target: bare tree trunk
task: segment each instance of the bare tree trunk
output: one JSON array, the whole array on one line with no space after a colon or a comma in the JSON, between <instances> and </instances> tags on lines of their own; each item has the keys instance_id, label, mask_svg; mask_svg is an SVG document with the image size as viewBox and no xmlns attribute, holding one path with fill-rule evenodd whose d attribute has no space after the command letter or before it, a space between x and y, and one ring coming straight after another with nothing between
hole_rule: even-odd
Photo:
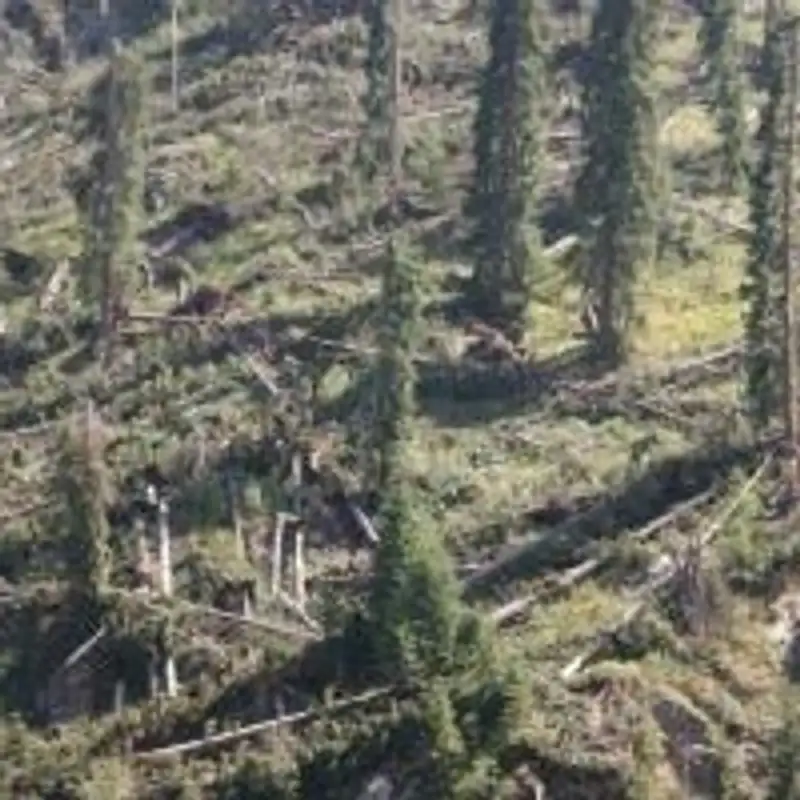
<instances>
[{"instance_id":1,"label":"bare tree trunk","mask_svg":"<svg viewBox=\"0 0 800 800\"><path fill-rule=\"evenodd\" d=\"M272 556L270 590L272 595L276 596L279 592L281 588L282 564L283 556L283 539L286 522L286 516L279 511L276 515L275 526L273 537L273 551Z\"/></svg>"},{"instance_id":2,"label":"bare tree trunk","mask_svg":"<svg viewBox=\"0 0 800 800\"><path fill-rule=\"evenodd\" d=\"M148 665L148 672L150 696L155 698L159 692L159 679L155 661L152 658Z\"/></svg>"},{"instance_id":3,"label":"bare tree trunk","mask_svg":"<svg viewBox=\"0 0 800 800\"><path fill-rule=\"evenodd\" d=\"M173 578L171 560L171 546L169 524L169 506L165 499L159 501L158 512L159 542L160 552L161 584L162 594L168 598L173 596ZM164 652L164 677L165 689L168 696L173 697L177 695L177 675L174 660L170 652Z\"/></svg>"},{"instance_id":4,"label":"bare tree trunk","mask_svg":"<svg viewBox=\"0 0 800 800\"><path fill-rule=\"evenodd\" d=\"M294 596L301 608L305 606L306 599L305 588L306 573L305 566L305 542L304 529L302 523L297 526L294 535L294 562L293 567L294 589Z\"/></svg>"},{"instance_id":5,"label":"bare tree trunk","mask_svg":"<svg viewBox=\"0 0 800 800\"><path fill-rule=\"evenodd\" d=\"M159 538L159 544L161 579L161 586L162 592L165 597L171 597L173 594L173 579L171 561L171 546L169 524L169 508L168 503L164 500L160 500L158 508Z\"/></svg>"},{"instance_id":6,"label":"bare tree trunk","mask_svg":"<svg viewBox=\"0 0 800 800\"><path fill-rule=\"evenodd\" d=\"M123 680L119 680L115 683L114 700L114 709L115 713L119 713L123 710L125 703L126 686Z\"/></svg>"},{"instance_id":7,"label":"bare tree trunk","mask_svg":"<svg viewBox=\"0 0 800 800\"><path fill-rule=\"evenodd\" d=\"M253 604L249 588L245 588L242 598L242 616L247 619L251 619L253 616Z\"/></svg>"}]
</instances>

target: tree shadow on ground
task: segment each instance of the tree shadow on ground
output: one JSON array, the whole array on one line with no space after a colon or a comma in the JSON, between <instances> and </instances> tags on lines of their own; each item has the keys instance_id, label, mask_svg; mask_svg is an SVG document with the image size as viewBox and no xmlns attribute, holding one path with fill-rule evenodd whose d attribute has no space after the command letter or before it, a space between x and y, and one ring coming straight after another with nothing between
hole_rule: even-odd
<instances>
[{"instance_id":1,"label":"tree shadow on ground","mask_svg":"<svg viewBox=\"0 0 800 800\"><path fill-rule=\"evenodd\" d=\"M532 579L553 570L570 568L588 557L588 548L598 541L621 537L642 527L652 520L670 511L673 507L717 486L731 477L737 469L755 467L761 456L761 450L750 445L723 442L715 446L705 446L681 455L667 457L654 463L642 474L611 490L604 489L594 497L580 497L580 510L552 526L541 526L544 509L540 507L515 519L511 525L516 535L521 536L535 527L528 547L485 582L475 584L470 593L481 594L495 586L509 583L517 579ZM503 535L508 535L509 521L502 522Z\"/></svg>"},{"instance_id":2,"label":"tree shadow on ground","mask_svg":"<svg viewBox=\"0 0 800 800\"><path fill-rule=\"evenodd\" d=\"M329 312L280 312L268 313L256 320L227 320L219 327L203 326L204 320L198 317L198 329L187 326L170 327L166 321L162 335L168 341L163 357L171 369L195 368L207 364L220 362L233 355L244 354L261 355L267 365L292 359L302 369L312 368L321 371L348 354L342 343L347 336L355 336L375 313L375 301L368 300L353 307Z\"/></svg>"},{"instance_id":3,"label":"tree shadow on ground","mask_svg":"<svg viewBox=\"0 0 800 800\"><path fill-rule=\"evenodd\" d=\"M209 28L187 37L181 44L181 78L187 83L201 79L208 70L219 69L237 57L254 55L296 47L299 33L298 27L313 28L329 25L338 19L345 19L359 13L364 6L364 0L271 0L265 3L252 0L248 3L242 3L228 15L225 22L215 22ZM169 88L171 78L166 70L157 76L156 84L161 90ZM152 61L168 61L171 57L171 47L165 47L152 56Z\"/></svg>"},{"instance_id":4,"label":"tree shadow on ground","mask_svg":"<svg viewBox=\"0 0 800 800\"><path fill-rule=\"evenodd\" d=\"M564 381L589 378L596 374L584 347L579 346L560 355L534 364L451 363L427 361L417 365L416 398L419 412L448 427L471 427L483 425L504 417L542 408L554 386ZM344 421L357 411L371 393L375 379L374 368L364 363L345 391L319 406L319 421Z\"/></svg>"},{"instance_id":5,"label":"tree shadow on ground","mask_svg":"<svg viewBox=\"0 0 800 800\"><path fill-rule=\"evenodd\" d=\"M441 363L424 363L419 366L417 396L421 412L448 427L468 427L484 425L501 418L542 409L555 387L565 381L589 380L603 374L584 345L577 345L557 355L535 362L519 362L483 363L476 361L463 361L455 364Z\"/></svg>"}]
</instances>

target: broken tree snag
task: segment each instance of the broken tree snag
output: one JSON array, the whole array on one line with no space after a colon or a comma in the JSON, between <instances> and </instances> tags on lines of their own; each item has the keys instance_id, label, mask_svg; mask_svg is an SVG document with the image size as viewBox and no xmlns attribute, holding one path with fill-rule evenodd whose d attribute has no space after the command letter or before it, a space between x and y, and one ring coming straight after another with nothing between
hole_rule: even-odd
<instances>
[{"instance_id":1,"label":"broken tree snag","mask_svg":"<svg viewBox=\"0 0 800 800\"><path fill-rule=\"evenodd\" d=\"M169 524L169 508L168 503L165 499L161 499L158 503L158 526L160 566L160 581L162 594L166 597L171 597L173 593L173 579L171 561L171 546Z\"/></svg>"},{"instance_id":2,"label":"broken tree snag","mask_svg":"<svg viewBox=\"0 0 800 800\"><path fill-rule=\"evenodd\" d=\"M305 586L306 580L305 557L305 538L303 524L299 523L294 530L294 538L293 581L294 597L302 609L305 605L306 599Z\"/></svg>"},{"instance_id":3,"label":"broken tree snag","mask_svg":"<svg viewBox=\"0 0 800 800\"><path fill-rule=\"evenodd\" d=\"M283 550L283 541L287 520L286 514L279 512L276 514L275 525L273 535L273 544L271 564L270 587L270 592L272 596L276 596L280 591L281 585Z\"/></svg>"},{"instance_id":4,"label":"broken tree snag","mask_svg":"<svg viewBox=\"0 0 800 800\"><path fill-rule=\"evenodd\" d=\"M178 688L178 684L176 667L174 659L166 646L164 649L164 676L165 690L168 697L173 697L177 696Z\"/></svg>"},{"instance_id":5,"label":"broken tree snag","mask_svg":"<svg viewBox=\"0 0 800 800\"><path fill-rule=\"evenodd\" d=\"M184 755L217 750L223 747L270 731L283 729L293 725L315 720L324 714L331 714L367 705L377 700L390 696L397 691L395 687L383 687L371 690L362 694L333 702L323 707L316 707L288 715L281 714L276 717L245 726L237 730L224 732L132 755L136 760L152 760L178 757Z\"/></svg>"},{"instance_id":6,"label":"broken tree snag","mask_svg":"<svg viewBox=\"0 0 800 800\"><path fill-rule=\"evenodd\" d=\"M134 588L139 591L148 592L155 590L154 569L151 557L150 549L147 537L147 530L145 524L141 519L137 519L136 524L136 545L137 549L136 562L134 569Z\"/></svg>"},{"instance_id":7,"label":"broken tree snag","mask_svg":"<svg viewBox=\"0 0 800 800\"><path fill-rule=\"evenodd\" d=\"M242 593L242 616L246 619L252 619L253 615L253 599L250 588L248 585Z\"/></svg>"},{"instance_id":8,"label":"broken tree snag","mask_svg":"<svg viewBox=\"0 0 800 800\"><path fill-rule=\"evenodd\" d=\"M580 654L561 670L561 679L566 683L570 683L588 666L591 661L600 655L608 644L614 641L619 634L629 629L630 625L642 615L651 599L661 590L673 582L678 572L679 559L672 559L670 566L638 589L636 593L637 599L614 625L598 631L587 649ZM741 503L753 490L767 472L773 462L773 455L769 454L763 461L759 467L745 483L735 497L711 523L699 539L696 546L704 548L710 545L738 509Z\"/></svg>"},{"instance_id":9,"label":"broken tree snag","mask_svg":"<svg viewBox=\"0 0 800 800\"><path fill-rule=\"evenodd\" d=\"M160 556L161 590L165 598L171 598L173 594L173 579L171 559L171 546L169 524L169 506L167 500L163 498L158 501L158 525ZM177 695L177 677L175 663L167 645L164 649L164 682L167 695L172 698Z\"/></svg>"},{"instance_id":10,"label":"broken tree snag","mask_svg":"<svg viewBox=\"0 0 800 800\"><path fill-rule=\"evenodd\" d=\"M148 666L148 678L150 697L153 698L157 697L159 693L159 685L160 685L156 663L154 658L151 657Z\"/></svg>"}]
</instances>

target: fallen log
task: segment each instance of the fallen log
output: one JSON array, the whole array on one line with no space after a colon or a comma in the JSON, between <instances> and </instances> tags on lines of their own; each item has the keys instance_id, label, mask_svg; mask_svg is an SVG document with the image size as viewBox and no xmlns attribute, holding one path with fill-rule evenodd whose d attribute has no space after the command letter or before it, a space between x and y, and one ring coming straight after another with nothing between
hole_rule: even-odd
<instances>
[{"instance_id":1,"label":"fallen log","mask_svg":"<svg viewBox=\"0 0 800 800\"><path fill-rule=\"evenodd\" d=\"M257 617L250 617L208 606L201 605L185 600L172 597L166 607L174 607L181 608L190 613L217 619L260 630L286 638L303 641L318 640L323 637L308 630L293 627ZM143 605L154 610L162 610L166 605L143 594L113 586L107 592L132 598Z\"/></svg>"},{"instance_id":2,"label":"fallen log","mask_svg":"<svg viewBox=\"0 0 800 800\"><path fill-rule=\"evenodd\" d=\"M271 718L245 726L236 730L224 732L148 751L132 754L133 760L156 760L164 758L172 758L211 750L244 740L257 735L313 720L325 714L336 713L367 705L378 699L389 696L396 687L381 687L356 696L339 700L322 707L313 708L292 714Z\"/></svg>"},{"instance_id":3,"label":"fallen log","mask_svg":"<svg viewBox=\"0 0 800 800\"><path fill-rule=\"evenodd\" d=\"M560 676L564 682L569 683L601 652L606 645L634 622L644 612L653 596L672 581L677 573L677 563L673 562L672 566L639 589L637 593L638 599L625 613L620 620L607 629L600 630L594 637L591 645L562 669ZM763 477L772 463L773 458L771 453L762 462L758 469L754 472L734 498L708 527L699 542L701 548L708 547L737 510L742 502Z\"/></svg>"},{"instance_id":4,"label":"fallen log","mask_svg":"<svg viewBox=\"0 0 800 800\"><path fill-rule=\"evenodd\" d=\"M495 625L501 626L516 618L534 604L551 600L554 595L574 587L594 574L612 558L612 553L606 553L583 561L560 575L555 581L543 590L512 601L491 613L490 618ZM628 540L635 542L645 542L657 535L666 527L676 522L681 516L693 512L712 500L716 493L715 490L708 490L686 502L680 504L665 514L655 519L631 535Z\"/></svg>"}]
</instances>

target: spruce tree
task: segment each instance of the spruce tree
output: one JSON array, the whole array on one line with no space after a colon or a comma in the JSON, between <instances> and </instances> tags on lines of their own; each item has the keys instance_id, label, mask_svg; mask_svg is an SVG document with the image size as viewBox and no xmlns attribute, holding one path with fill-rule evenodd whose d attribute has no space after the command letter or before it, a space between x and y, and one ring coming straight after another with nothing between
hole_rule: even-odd
<instances>
[{"instance_id":1,"label":"spruce tree","mask_svg":"<svg viewBox=\"0 0 800 800\"><path fill-rule=\"evenodd\" d=\"M375 476L379 492L386 488L398 456L398 449L406 439L409 422L414 410L414 396L416 376L413 359L420 327L421 298L419 269L402 246L390 239L384 261L380 306L379 353L375 376L374 413L372 436L376 457Z\"/></svg>"},{"instance_id":2,"label":"spruce tree","mask_svg":"<svg viewBox=\"0 0 800 800\"><path fill-rule=\"evenodd\" d=\"M763 107L757 139L758 156L752 175L750 191L750 212L752 233L748 249L748 260L741 292L745 305L746 373L746 394L750 418L756 430L764 430L781 407L785 360L782 348L784 338L782 311L784 303L781 210L783 202L782 178L786 165L782 145L787 116L787 71L785 38L778 32L778 19L767 32L762 61L763 76L767 85L767 97Z\"/></svg>"},{"instance_id":3,"label":"spruce tree","mask_svg":"<svg viewBox=\"0 0 800 800\"><path fill-rule=\"evenodd\" d=\"M459 629L463 619L459 585L454 573L451 560L407 479L396 472L384 496L380 518L381 539L376 556L373 585L369 606L375 645L381 668L388 679L423 680L434 675L446 674L455 666Z\"/></svg>"},{"instance_id":4,"label":"spruce tree","mask_svg":"<svg viewBox=\"0 0 800 800\"><path fill-rule=\"evenodd\" d=\"M576 186L576 204L586 223L588 246L582 277L585 293L596 310L597 330L588 331L594 337L598 356L613 365L624 360L629 349L629 337L634 316L634 287L637 276L653 261L656 244L656 223L659 188L657 111L652 78L652 59L658 33L659 3L652 0L600 0L593 15L588 67L582 89L584 164Z\"/></svg>"},{"instance_id":5,"label":"spruce tree","mask_svg":"<svg viewBox=\"0 0 800 800\"><path fill-rule=\"evenodd\" d=\"M699 35L702 56L708 68L707 75L711 90L711 101L722 141L722 155L720 168L723 185L726 191L733 193L741 188L746 166L745 155L746 130L745 125L742 71L738 56L738 0L706 0Z\"/></svg>"},{"instance_id":6,"label":"spruce tree","mask_svg":"<svg viewBox=\"0 0 800 800\"><path fill-rule=\"evenodd\" d=\"M74 186L75 199L83 225L84 239L83 267L80 274L79 288L83 301L100 312L100 334L106 353L128 290L137 256L137 240L144 180L143 147L143 100L142 67L139 61L129 54L116 49L111 54L108 67L89 92L83 135L93 146L87 169Z\"/></svg>"},{"instance_id":7,"label":"spruce tree","mask_svg":"<svg viewBox=\"0 0 800 800\"><path fill-rule=\"evenodd\" d=\"M539 257L539 235L537 225L538 189L543 148L543 122L546 92L546 59L541 28L545 12L541 0L512 0L493 4L489 36L490 55L483 72L474 127L474 175L465 210L473 225L472 240L475 262L471 285L472 305L485 320L500 328L514 341L521 341L527 326L532 287L532 272Z\"/></svg>"},{"instance_id":8,"label":"spruce tree","mask_svg":"<svg viewBox=\"0 0 800 800\"><path fill-rule=\"evenodd\" d=\"M391 24L389 18L391 0L369 0L364 5L363 13L367 34L367 53L364 65L366 87L361 99L364 117L356 152L356 167L367 182L372 182L381 170L390 160L390 142L391 120L390 96Z\"/></svg>"},{"instance_id":9,"label":"spruce tree","mask_svg":"<svg viewBox=\"0 0 800 800\"><path fill-rule=\"evenodd\" d=\"M420 303L419 278L415 263L390 239L384 266L381 301L380 355L377 370L374 425L373 434L378 457L377 474L381 494L380 543L376 557L373 589L369 608L376 649L383 670L395 678L413 679L422 675L436 674L451 664L459 625L460 591L448 556L412 490L404 467L414 406L414 373L413 362L419 325Z\"/></svg>"},{"instance_id":10,"label":"spruce tree","mask_svg":"<svg viewBox=\"0 0 800 800\"><path fill-rule=\"evenodd\" d=\"M84 424L72 423L64 432L60 441L51 493L57 505L56 533L62 543L65 567L70 580L81 593L86 593L90 600L98 603L110 580L111 562L109 538L110 534L107 512L113 498L112 487L104 458L104 445L102 428L89 412Z\"/></svg>"}]
</instances>

